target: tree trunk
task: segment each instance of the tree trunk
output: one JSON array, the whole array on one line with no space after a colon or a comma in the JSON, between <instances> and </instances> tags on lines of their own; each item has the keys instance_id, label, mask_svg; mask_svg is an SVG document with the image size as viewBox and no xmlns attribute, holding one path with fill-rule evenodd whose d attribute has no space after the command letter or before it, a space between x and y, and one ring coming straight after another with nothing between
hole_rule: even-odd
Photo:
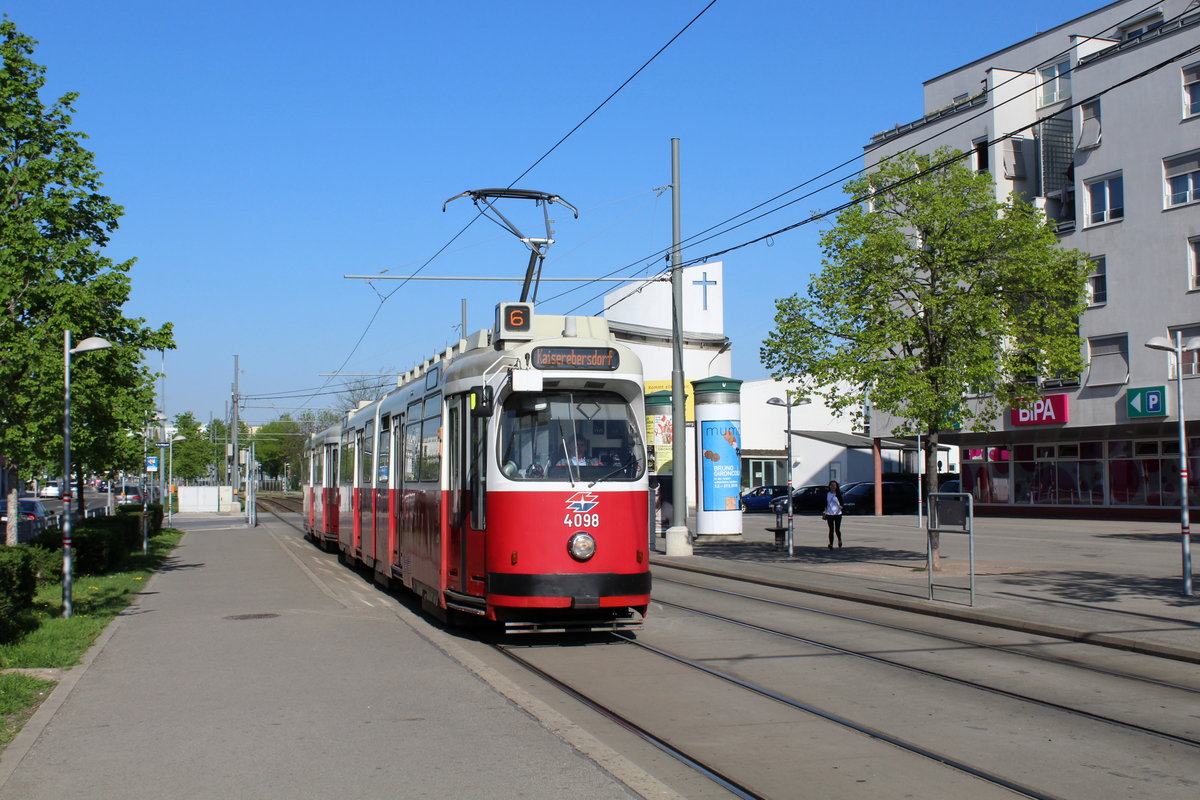
<instances>
[{"instance_id":1,"label":"tree trunk","mask_svg":"<svg viewBox=\"0 0 1200 800\"><path fill-rule=\"evenodd\" d=\"M78 468L76 484L76 490L74 498L76 511L76 519L84 519L86 510L84 496L84 483L83 470Z\"/></svg>"},{"instance_id":2,"label":"tree trunk","mask_svg":"<svg viewBox=\"0 0 1200 800\"><path fill-rule=\"evenodd\" d=\"M5 533L5 546L14 546L18 544L19 508L19 491L18 486L19 482L15 470L7 469L7 474L9 485L7 504L8 511Z\"/></svg>"},{"instance_id":3,"label":"tree trunk","mask_svg":"<svg viewBox=\"0 0 1200 800\"><path fill-rule=\"evenodd\" d=\"M924 447L926 495L927 500L938 488L937 456L938 452L938 434L937 429L927 432L924 442ZM930 532L932 555L932 571L941 571L940 552L940 534L936 532Z\"/></svg>"}]
</instances>

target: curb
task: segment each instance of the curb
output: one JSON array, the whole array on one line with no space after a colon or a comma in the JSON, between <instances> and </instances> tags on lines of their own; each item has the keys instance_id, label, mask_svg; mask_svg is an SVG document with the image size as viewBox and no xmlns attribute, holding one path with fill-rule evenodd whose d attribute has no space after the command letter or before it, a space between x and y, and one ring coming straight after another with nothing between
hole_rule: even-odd
<instances>
[{"instance_id":1,"label":"curb","mask_svg":"<svg viewBox=\"0 0 1200 800\"><path fill-rule=\"evenodd\" d=\"M926 601L893 597L883 597L850 589L838 589L810 584L798 580L784 581L757 577L697 564L687 564L669 560L665 556L651 555L650 564L775 588L799 591L822 596L848 600L902 611L1054 638L1106 647L1185 662L1200 664L1200 651L1165 644L1135 640L1115 634L1083 631L1053 624L1030 621L973 609L933 606Z\"/></svg>"}]
</instances>

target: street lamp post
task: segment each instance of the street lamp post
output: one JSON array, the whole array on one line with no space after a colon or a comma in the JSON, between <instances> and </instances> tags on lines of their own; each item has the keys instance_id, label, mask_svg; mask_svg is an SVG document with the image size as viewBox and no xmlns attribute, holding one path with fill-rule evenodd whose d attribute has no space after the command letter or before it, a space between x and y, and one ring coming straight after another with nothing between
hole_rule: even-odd
<instances>
[{"instance_id":1,"label":"street lamp post","mask_svg":"<svg viewBox=\"0 0 1200 800\"><path fill-rule=\"evenodd\" d=\"M1186 597L1193 595L1190 543L1189 496L1188 487L1188 455L1183 397L1183 351L1200 349L1200 337L1192 337L1184 344L1181 331L1175 331L1173 343L1165 337L1154 337L1144 344L1147 348L1174 353L1176 362L1177 396L1178 430L1181 465L1180 474L1181 532L1183 593Z\"/></svg>"},{"instance_id":2,"label":"street lamp post","mask_svg":"<svg viewBox=\"0 0 1200 800\"><path fill-rule=\"evenodd\" d=\"M182 435L174 435L169 441L169 460L168 483L167 509L168 525L172 525L172 515L173 499L175 494L173 480L173 448L174 442L187 439Z\"/></svg>"},{"instance_id":3,"label":"street lamp post","mask_svg":"<svg viewBox=\"0 0 1200 800\"><path fill-rule=\"evenodd\" d=\"M792 495L793 491L793 480L792 476L793 468L791 421L791 411L794 406L804 404L791 402L791 391L787 390L786 400L778 397L773 397L767 400L767 404L785 407L786 413L785 433L786 437L787 469L787 486L786 503L788 515L787 522L787 545L789 558L794 556L794 528Z\"/></svg>"},{"instance_id":4,"label":"street lamp post","mask_svg":"<svg viewBox=\"0 0 1200 800\"><path fill-rule=\"evenodd\" d=\"M151 429L151 422L165 421L167 417L156 410L146 418L144 434L143 476L147 476L143 481L142 495L143 503L142 523L143 541L143 554L148 554L149 548L149 519L148 515L149 493L154 481L148 477L148 445ZM161 466L155 466L161 473Z\"/></svg>"},{"instance_id":5,"label":"street lamp post","mask_svg":"<svg viewBox=\"0 0 1200 800\"><path fill-rule=\"evenodd\" d=\"M71 430L70 413L71 396L70 391L70 370L71 354L111 348L111 343L101 337L90 337L83 340L75 348L71 347L71 330L64 330L64 473L62 495L64 514L62 529L63 555L63 586L62 590L63 618L71 618L73 610L72 574L72 519L71 504L72 496L71 471L72 473L70 434Z\"/></svg>"}]
</instances>

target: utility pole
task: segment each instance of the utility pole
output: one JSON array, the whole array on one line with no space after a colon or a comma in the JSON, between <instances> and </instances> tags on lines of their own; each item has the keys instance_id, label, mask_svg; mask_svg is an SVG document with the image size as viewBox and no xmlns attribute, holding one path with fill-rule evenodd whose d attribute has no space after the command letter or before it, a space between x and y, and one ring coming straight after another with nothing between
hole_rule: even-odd
<instances>
[{"instance_id":1,"label":"utility pole","mask_svg":"<svg viewBox=\"0 0 1200 800\"><path fill-rule=\"evenodd\" d=\"M673 361L672 368L672 411L673 423L672 446L672 523L666 534L666 555L671 556L692 556L692 547L687 523L686 400L683 365L683 294L682 283L679 138L671 138L672 234L671 268Z\"/></svg>"},{"instance_id":2,"label":"utility pole","mask_svg":"<svg viewBox=\"0 0 1200 800\"><path fill-rule=\"evenodd\" d=\"M231 432L232 452L231 475L232 489L235 499L240 489L239 446L238 437L239 420L238 415L239 400L238 385L238 366L239 356L234 354L234 374L232 386L232 403Z\"/></svg>"}]
</instances>

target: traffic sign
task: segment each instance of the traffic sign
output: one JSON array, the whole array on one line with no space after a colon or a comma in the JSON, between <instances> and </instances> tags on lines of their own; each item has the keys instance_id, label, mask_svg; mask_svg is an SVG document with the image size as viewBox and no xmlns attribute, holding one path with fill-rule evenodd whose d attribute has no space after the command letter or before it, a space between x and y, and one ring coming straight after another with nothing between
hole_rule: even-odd
<instances>
[{"instance_id":1,"label":"traffic sign","mask_svg":"<svg viewBox=\"0 0 1200 800\"><path fill-rule=\"evenodd\" d=\"M1126 395L1126 410L1128 418L1163 417L1167 416L1166 397L1166 390L1164 386L1142 387L1128 389Z\"/></svg>"},{"instance_id":2,"label":"traffic sign","mask_svg":"<svg viewBox=\"0 0 1200 800\"><path fill-rule=\"evenodd\" d=\"M159 456L146 456L146 472L158 472L158 466Z\"/></svg>"},{"instance_id":3,"label":"traffic sign","mask_svg":"<svg viewBox=\"0 0 1200 800\"><path fill-rule=\"evenodd\" d=\"M170 443L168 442L157 442L155 447L162 448L168 448L170 447Z\"/></svg>"}]
</instances>

